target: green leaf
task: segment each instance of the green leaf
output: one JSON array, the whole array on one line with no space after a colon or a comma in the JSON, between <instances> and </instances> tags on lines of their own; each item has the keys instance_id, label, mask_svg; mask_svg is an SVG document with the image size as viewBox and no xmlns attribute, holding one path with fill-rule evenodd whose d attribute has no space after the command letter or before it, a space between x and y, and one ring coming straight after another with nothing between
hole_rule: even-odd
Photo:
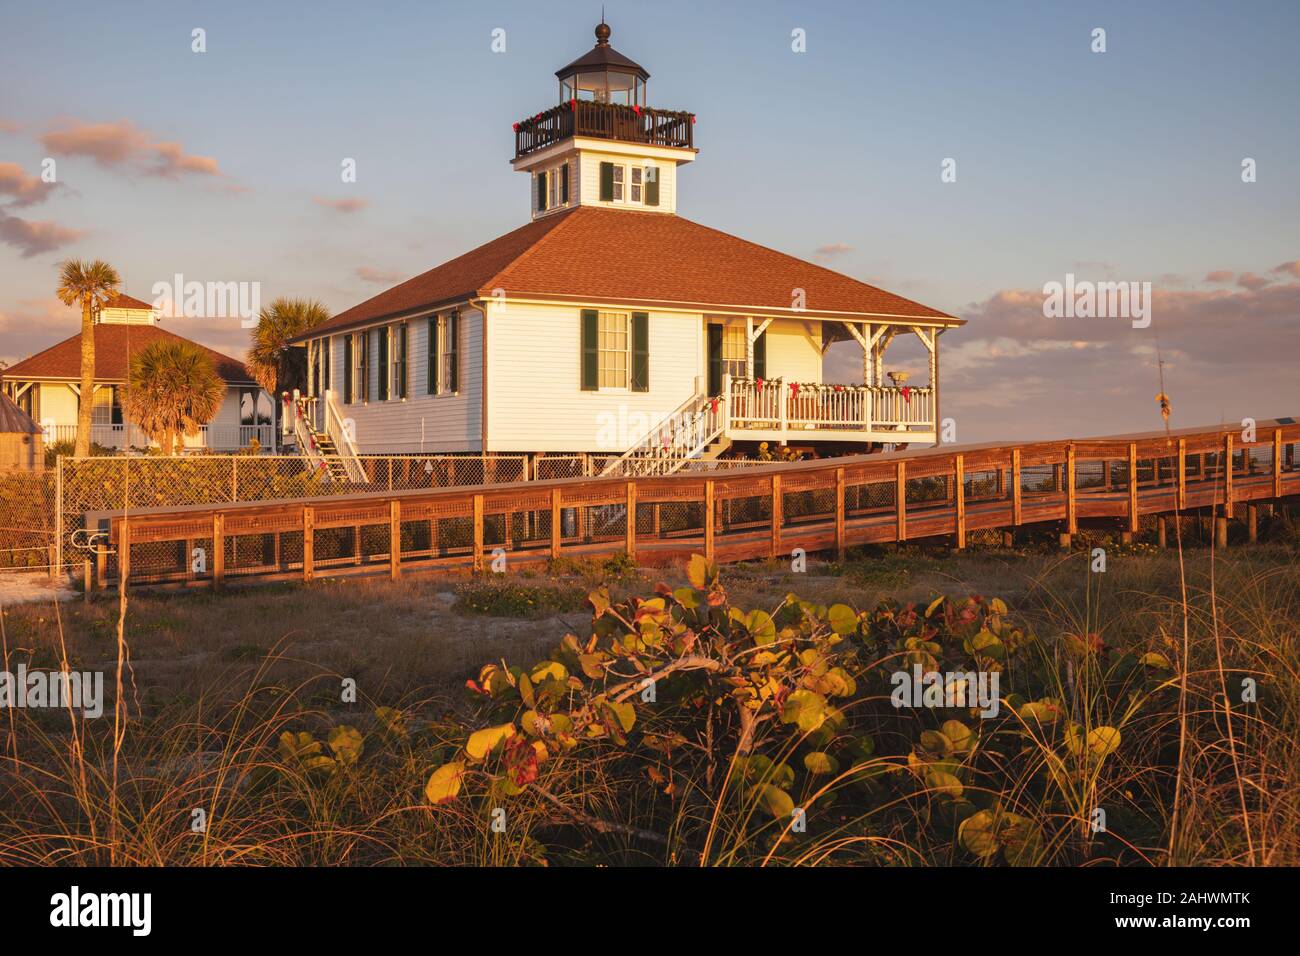
<instances>
[{"instance_id":1,"label":"green leaf","mask_svg":"<svg viewBox=\"0 0 1300 956\"><path fill-rule=\"evenodd\" d=\"M701 603L697 591L691 587L680 587L673 591L674 599L683 607L689 610L693 610L699 607Z\"/></svg>"},{"instance_id":2,"label":"green leaf","mask_svg":"<svg viewBox=\"0 0 1300 956\"><path fill-rule=\"evenodd\" d=\"M1006 605L1000 598L993 598L990 603L990 607L993 613L1000 615L1006 615L1008 610Z\"/></svg>"},{"instance_id":3,"label":"green leaf","mask_svg":"<svg viewBox=\"0 0 1300 956\"><path fill-rule=\"evenodd\" d=\"M689 560L687 568L687 578L696 589L704 590L710 587L717 579L717 567L715 563L708 560L702 555L694 554Z\"/></svg>"},{"instance_id":4,"label":"green leaf","mask_svg":"<svg viewBox=\"0 0 1300 956\"><path fill-rule=\"evenodd\" d=\"M994 814L988 810L981 810L963 820L958 830L959 840L967 851L980 858L987 858L997 854L999 845L994 829Z\"/></svg>"},{"instance_id":5,"label":"green leaf","mask_svg":"<svg viewBox=\"0 0 1300 956\"><path fill-rule=\"evenodd\" d=\"M388 734L399 737L406 737L407 733L402 712L390 707L382 706L375 709L375 715L379 722L383 731Z\"/></svg>"},{"instance_id":6,"label":"green leaf","mask_svg":"<svg viewBox=\"0 0 1300 956\"><path fill-rule=\"evenodd\" d=\"M1104 757L1116 750L1120 744L1121 738L1120 731L1116 728L1108 726L1102 726L1093 729L1087 736L1087 746L1090 753L1099 758Z\"/></svg>"},{"instance_id":7,"label":"green leaf","mask_svg":"<svg viewBox=\"0 0 1300 956\"><path fill-rule=\"evenodd\" d=\"M516 733L513 722L505 724L478 730L471 735L466 745L466 753L473 761L479 761L485 758L487 754L502 744Z\"/></svg>"},{"instance_id":8,"label":"green leaf","mask_svg":"<svg viewBox=\"0 0 1300 956\"><path fill-rule=\"evenodd\" d=\"M460 791L462 778L465 771L465 764L461 762L451 762L440 767L432 773L426 784L425 793L429 802L435 805L452 801Z\"/></svg>"},{"instance_id":9,"label":"green leaf","mask_svg":"<svg viewBox=\"0 0 1300 956\"><path fill-rule=\"evenodd\" d=\"M931 730L924 730L920 736L920 744L923 749L931 753L942 755L948 755L953 749L953 742L942 732Z\"/></svg>"},{"instance_id":10,"label":"green leaf","mask_svg":"<svg viewBox=\"0 0 1300 956\"><path fill-rule=\"evenodd\" d=\"M856 632L858 627L858 615L851 607L841 603L831 605L827 612L828 622L835 634L842 636L850 635Z\"/></svg>"},{"instance_id":11,"label":"green leaf","mask_svg":"<svg viewBox=\"0 0 1300 956\"><path fill-rule=\"evenodd\" d=\"M634 725L636 716L634 707L630 703L624 702L606 701L605 705L615 716L620 726L625 733L630 731Z\"/></svg>"},{"instance_id":12,"label":"green leaf","mask_svg":"<svg viewBox=\"0 0 1300 956\"><path fill-rule=\"evenodd\" d=\"M963 792L963 786L959 778L948 772L931 768L926 774L925 779L927 787L940 794L954 798L959 798Z\"/></svg>"},{"instance_id":13,"label":"green leaf","mask_svg":"<svg viewBox=\"0 0 1300 956\"><path fill-rule=\"evenodd\" d=\"M999 835L1006 861L1013 866L1033 866L1039 863L1042 851L1043 838L1041 828L1029 818L1011 813L1007 813Z\"/></svg>"},{"instance_id":14,"label":"green leaf","mask_svg":"<svg viewBox=\"0 0 1300 956\"><path fill-rule=\"evenodd\" d=\"M1139 663L1146 666L1154 667L1166 670L1172 670L1172 666L1167 658L1162 654L1155 652L1149 652L1141 656Z\"/></svg>"},{"instance_id":15,"label":"green leaf","mask_svg":"<svg viewBox=\"0 0 1300 956\"><path fill-rule=\"evenodd\" d=\"M357 764L363 749L363 735L354 727L347 725L341 725L332 729L327 738L331 750L336 760L342 765L351 766Z\"/></svg>"},{"instance_id":16,"label":"green leaf","mask_svg":"<svg viewBox=\"0 0 1300 956\"><path fill-rule=\"evenodd\" d=\"M760 784L751 791L752 797L776 819L789 819L793 813L794 807L793 800L787 792L771 784Z\"/></svg>"},{"instance_id":17,"label":"green leaf","mask_svg":"<svg viewBox=\"0 0 1300 956\"><path fill-rule=\"evenodd\" d=\"M822 751L815 751L805 755L804 760L805 768L814 775L826 775L838 773L839 763L836 758Z\"/></svg>"},{"instance_id":18,"label":"green leaf","mask_svg":"<svg viewBox=\"0 0 1300 956\"><path fill-rule=\"evenodd\" d=\"M548 679L563 681L567 679L569 673L563 664L553 661L545 661L535 666L530 675L532 684L537 685Z\"/></svg>"},{"instance_id":19,"label":"green leaf","mask_svg":"<svg viewBox=\"0 0 1300 956\"><path fill-rule=\"evenodd\" d=\"M970 750L974 743L975 738L973 732L964 724L960 721L953 719L944 722L941 728L941 732L951 743L954 750L963 752Z\"/></svg>"},{"instance_id":20,"label":"green leaf","mask_svg":"<svg viewBox=\"0 0 1300 956\"><path fill-rule=\"evenodd\" d=\"M945 596L941 596L932 601L925 611L924 617L928 619L939 607L945 601Z\"/></svg>"},{"instance_id":21,"label":"green leaf","mask_svg":"<svg viewBox=\"0 0 1300 956\"><path fill-rule=\"evenodd\" d=\"M806 733L817 730L826 720L826 699L821 695L805 689L800 689L791 693L784 704L781 715L782 722L788 724L793 723Z\"/></svg>"},{"instance_id":22,"label":"green leaf","mask_svg":"<svg viewBox=\"0 0 1300 956\"><path fill-rule=\"evenodd\" d=\"M744 625L756 644L763 645L771 643L776 639L776 627L770 615L765 610L755 609L745 618Z\"/></svg>"},{"instance_id":23,"label":"green leaf","mask_svg":"<svg viewBox=\"0 0 1300 956\"><path fill-rule=\"evenodd\" d=\"M588 602L593 606L594 617L598 618L604 615L611 606L608 587L602 587L593 591L588 594Z\"/></svg>"}]
</instances>

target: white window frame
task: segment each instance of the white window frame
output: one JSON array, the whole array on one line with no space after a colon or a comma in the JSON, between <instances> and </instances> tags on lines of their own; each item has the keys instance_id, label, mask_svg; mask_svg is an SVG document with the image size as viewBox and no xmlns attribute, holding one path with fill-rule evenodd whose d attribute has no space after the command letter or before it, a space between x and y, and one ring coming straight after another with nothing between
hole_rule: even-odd
<instances>
[{"instance_id":1,"label":"white window frame","mask_svg":"<svg viewBox=\"0 0 1300 956\"><path fill-rule=\"evenodd\" d=\"M598 311L597 332L597 390L616 391L626 391L630 390L631 349L632 343L631 312ZM606 356L613 357L621 354L621 383L607 383L607 373L617 374L620 370L607 364ZM622 335L622 348L606 346L607 335ZM607 328L607 320L621 320L621 328Z\"/></svg>"},{"instance_id":2,"label":"white window frame","mask_svg":"<svg viewBox=\"0 0 1300 956\"><path fill-rule=\"evenodd\" d=\"M389 378L388 383L388 401L405 401L407 396L397 394L402 367L406 362L406 354L399 355L401 343L401 332L407 323L399 322L390 325L386 336L388 354L386 358ZM409 376L404 390L409 391ZM406 344L409 349L409 330Z\"/></svg>"},{"instance_id":3,"label":"white window frame","mask_svg":"<svg viewBox=\"0 0 1300 956\"><path fill-rule=\"evenodd\" d=\"M627 166L619 163L612 164L613 171L612 196L612 201L618 203L625 203L627 172Z\"/></svg>"},{"instance_id":4,"label":"white window frame","mask_svg":"<svg viewBox=\"0 0 1300 956\"><path fill-rule=\"evenodd\" d=\"M629 204L644 205L644 167L632 164L629 168L629 183L628 200Z\"/></svg>"},{"instance_id":5,"label":"white window frame","mask_svg":"<svg viewBox=\"0 0 1300 956\"><path fill-rule=\"evenodd\" d=\"M748 374L748 349L746 339L746 328L736 323L732 323L723 325L722 342L722 363L723 371L731 374L733 378L746 378Z\"/></svg>"},{"instance_id":6,"label":"white window frame","mask_svg":"<svg viewBox=\"0 0 1300 956\"><path fill-rule=\"evenodd\" d=\"M561 205L560 198L560 178L562 174L563 166L557 166L548 172L548 209L555 208Z\"/></svg>"},{"instance_id":7,"label":"white window frame","mask_svg":"<svg viewBox=\"0 0 1300 956\"><path fill-rule=\"evenodd\" d=\"M438 363L438 395L459 395L459 387L453 391L449 386L452 367L457 367L457 385L460 385L459 364L459 343L461 319L455 321L456 335L452 336L449 331L452 326L450 314L443 314L438 316L438 353L436 359Z\"/></svg>"}]
</instances>

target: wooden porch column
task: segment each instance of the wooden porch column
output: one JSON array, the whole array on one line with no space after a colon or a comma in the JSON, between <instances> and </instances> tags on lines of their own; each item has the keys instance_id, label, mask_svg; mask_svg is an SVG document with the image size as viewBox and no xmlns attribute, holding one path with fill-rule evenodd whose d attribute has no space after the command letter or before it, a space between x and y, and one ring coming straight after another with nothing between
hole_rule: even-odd
<instances>
[{"instance_id":1,"label":"wooden porch column","mask_svg":"<svg viewBox=\"0 0 1300 956\"><path fill-rule=\"evenodd\" d=\"M835 535L837 559L843 561L845 550L846 518L845 511L845 473L843 467L837 467L835 473Z\"/></svg>"},{"instance_id":2,"label":"wooden porch column","mask_svg":"<svg viewBox=\"0 0 1300 956\"><path fill-rule=\"evenodd\" d=\"M390 503L389 527L390 549L390 577L394 580L399 579L401 572L401 506L399 501L393 499Z\"/></svg>"},{"instance_id":3,"label":"wooden porch column","mask_svg":"<svg viewBox=\"0 0 1300 956\"><path fill-rule=\"evenodd\" d=\"M1012 453L1012 497L1013 525L1018 526L1022 523L1022 494L1021 471L1021 452L1020 448L1013 448Z\"/></svg>"},{"instance_id":4,"label":"wooden porch column","mask_svg":"<svg viewBox=\"0 0 1300 956\"><path fill-rule=\"evenodd\" d=\"M781 529L783 517L783 504L781 488L781 474L773 474L771 481L771 525L770 556L775 559L781 550Z\"/></svg>"},{"instance_id":5,"label":"wooden porch column","mask_svg":"<svg viewBox=\"0 0 1300 956\"><path fill-rule=\"evenodd\" d=\"M713 479L709 479L705 483L704 522L705 559L713 560L715 548L714 539L714 512L715 492Z\"/></svg>"},{"instance_id":6,"label":"wooden porch column","mask_svg":"<svg viewBox=\"0 0 1300 956\"><path fill-rule=\"evenodd\" d=\"M1128 450L1128 492L1129 532L1136 532L1139 527L1138 485L1137 478L1137 448L1136 443L1130 443Z\"/></svg>"},{"instance_id":7,"label":"wooden porch column","mask_svg":"<svg viewBox=\"0 0 1300 956\"><path fill-rule=\"evenodd\" d=\"M966 526L964 480L964 457L961 453L954 456L954 482L956 548L960 550L965 548L966 542Z\"/></svg>"},{"instance_id":8,"label":"wooden porch column","mask_svg":"<svg viewBox=\"0 0 1300 956\"><path fill-rule=\"evenodd\" d=\"M314 576L314 508L310 506L304 506L302 513L303 543L303 579L305 583L310 583Z\"/></svg>"},{"instance_id":9,"label":"wooden porch column","mask_svg":"<svg viewBox=\"0 0 1300 956\"><path fill-rule=\"evenodd\" d=\"M560 558L562 538L562 516L560 488L552 488L550 497L551 507L550 552L552 560Z\"/></svg>"}]
</instances>

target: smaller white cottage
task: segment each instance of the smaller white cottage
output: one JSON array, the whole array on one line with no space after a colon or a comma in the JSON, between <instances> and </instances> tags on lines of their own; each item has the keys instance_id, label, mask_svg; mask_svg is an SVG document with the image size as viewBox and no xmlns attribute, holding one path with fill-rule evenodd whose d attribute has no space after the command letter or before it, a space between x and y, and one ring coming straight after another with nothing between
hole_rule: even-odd
<instances>
[{"instance_id":1,"label":"smaller white cottage","mask_svg":"<svg viewBox=\"0 0 1300 956\"><path fill-rule=\"evenodd\" d=\"M148 437L124 417L121 398L128 379L131 356L157 340L182 338L160 327L155 309L147 303L120 292L101 309L95 328L95 378L91 443L113 449L146 448L152 445ZM46 444L75 441L80 400L81 338L79 333L13 365L3 372L3 391L20 408L41 426ZM210 355L228 390L218 416L194 437L184 439L187 450L232 451L247 447L255 438L264 450L276 447L272 399L254 380L241 361L202 346Z\"/></svg>"}]
</instances>

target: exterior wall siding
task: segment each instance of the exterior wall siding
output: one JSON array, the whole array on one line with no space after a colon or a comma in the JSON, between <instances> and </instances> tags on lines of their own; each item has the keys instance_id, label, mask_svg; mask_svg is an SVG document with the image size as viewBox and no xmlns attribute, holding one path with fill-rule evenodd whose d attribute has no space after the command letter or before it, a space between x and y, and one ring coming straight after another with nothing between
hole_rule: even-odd
<instances>
[{"instance_id":1,"label":"exterior wall siding","mask_svg":"<svg viewBox=\"0 0 1300 956\"><path fill-rule=\"evenodd\" d=\"M331 383L341 415L354 421L356 442L359 453L383 453L460 452L481 450L482 414L482 316L479 310L461 307L459 389L456 394L428 395L428 315L406 320L408 325L408 398L378 401L379 363L377 325L370 327L369 403L346 403L343 388L345 380L345 334L330 336Z\"/></svg>"}]
</instances>

